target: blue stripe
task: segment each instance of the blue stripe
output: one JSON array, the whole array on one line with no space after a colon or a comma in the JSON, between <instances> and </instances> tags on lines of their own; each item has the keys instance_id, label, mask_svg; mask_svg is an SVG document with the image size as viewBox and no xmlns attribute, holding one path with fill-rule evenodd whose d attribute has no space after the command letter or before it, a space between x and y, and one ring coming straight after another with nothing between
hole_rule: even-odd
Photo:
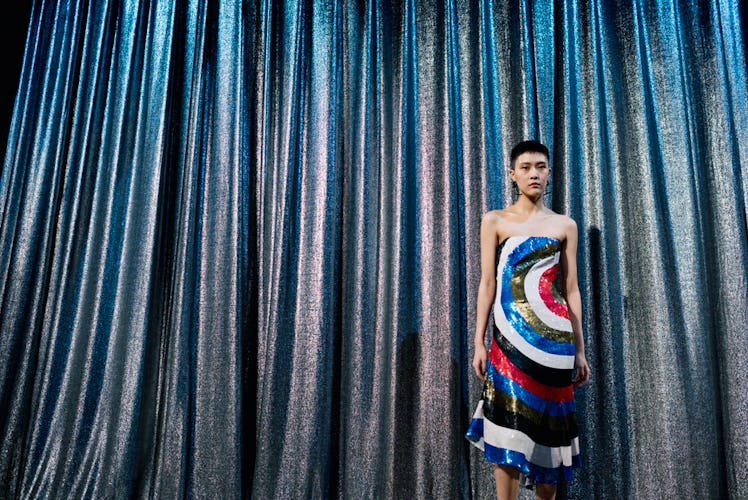
<instances>
[{"instance_id":1,"label":"blue stripe","mask_svg":"<svg viewBox=\"0 0 748 500\"><path fill-rule=\"evenodd\" d=\"M513 450L495 447L487 443L484 443L484 455L487 460L494 463L516 467L524 474L536 483L551 484L556 484L560 482L563 474L564 481L571 481L573 477L573 469L581 467L581 461L578 455L572 455L572 466L567 466L561 465L557 468L547 468L536 464L528 460L523 453Z\"/></svg>"},{"instance_id":2,"label":"blue stripe","mask_svg":"<svg viewBox=\"0 0 748 500\"><path fill-rule=\"evenodd\" d=\"M485 458L490 462L517 467L523 473L537 483L554 484L559 482L562 470L565 481L570 481L572 478L572 469L581 467L581 460L580 455L573 455L571 467L562 465L558 468L547 468L533 463L528 460L523 453L513 450L494 446L484 441L483 445ZM473 418L465 437L476 444L483 438L483 418Z\"/></svg>"},{"instance_id":3,"label":"blue stripe","mask_svg":"<svg viewBox=\"0 0 748 500\"><path fill-rule=\"evenodd\" d=\"M466 438L476 443L480 441L484 434L484 422L483 418L473 418L468 429L465 434Z\"/></svg>"},{"instance_id":4,"label":"blue stripe","mask_svg":"<svg viewBox=\"0 0 748 500\"><path fill-rule=\"evenodd\" d=\"M549 238L535 238L526 240L515 248L508 256L502 275L501 306L508 321L523 338L534 347L548 353L574 356L574 342L558 342L543 336L534 331L522 316L518 310L511 291L511 279L515 271L515 266L530 253L554 241ZM543 240L544 244L533 244L535 240Z\"/></svg>"},{"instance_id":5,"label":"blue stripe","mask_svg":"<svg viewBox=\"0 0 748 500\"><path fill-rule=\"evenodd\" d=\"M544 399L530 392L514 381L506 377L498 371L489 360L487 364L487 375L494 385L496 389L510 396L515 397L532 408L539 411L552 416L564 416L575 411L574 399L564 402L559 402Z\"/></svg>"}]
</instances>

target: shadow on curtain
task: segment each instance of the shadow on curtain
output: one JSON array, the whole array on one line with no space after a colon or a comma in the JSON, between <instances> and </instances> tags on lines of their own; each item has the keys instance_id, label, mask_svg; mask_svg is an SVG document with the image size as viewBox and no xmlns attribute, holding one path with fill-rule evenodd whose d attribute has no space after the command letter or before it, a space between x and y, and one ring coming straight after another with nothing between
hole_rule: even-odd
<instances>
[{"instance_id":1,"label":"shadow on curtain","mask_svg":"<svg viewBox=\"0 0 748 500\"><path fill-rule=\"evenodd\" d=\"M671 491L692 498L748 497L748 429L745 325L748 321L746 217L748 86L740 9L731 2L499 2L378 2L58 1L35 1L0 189L0 497L492 498L492 470L462 436L481 388L470 367L479 261L478 231L482 212L511 203L506 153L516 141L535 136L552 147L553 186L549 204L576 219L580 229L580 278L593 383L577 393L584 467L560 494L577 498L654 498Z\"/></svg>"}]
</instances>

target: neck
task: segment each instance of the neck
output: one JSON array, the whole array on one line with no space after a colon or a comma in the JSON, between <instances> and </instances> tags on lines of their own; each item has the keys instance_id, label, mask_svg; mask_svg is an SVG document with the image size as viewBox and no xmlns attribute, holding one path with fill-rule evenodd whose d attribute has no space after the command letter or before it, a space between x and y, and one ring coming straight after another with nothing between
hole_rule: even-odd
<instances>
[{"instance_id":1,"label":"neck","mask_svg":"<svg viewBox=\"0 0 748 500\"><path fill-rule=\"evenodd\" d=\"M532 199L521 193L515 204L518 209L529 214L534 213L541 211L545 209L542 196L540 196L536 199Z\"/></svg>"}]
</instances>

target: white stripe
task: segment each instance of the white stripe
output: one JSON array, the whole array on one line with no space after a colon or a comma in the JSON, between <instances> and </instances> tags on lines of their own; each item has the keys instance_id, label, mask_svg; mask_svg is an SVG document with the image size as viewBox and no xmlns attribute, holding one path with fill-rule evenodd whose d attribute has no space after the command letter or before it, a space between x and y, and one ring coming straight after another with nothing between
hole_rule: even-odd
<instances>
[{"instance_id":1,"label":"white stripe","mask_svg":"<svg viewBox=\"0 0 748 500\"><path fill-rule=\"evenodd\" d=\"M480 400L473 419L482 419L484 429L482 438L473 444L484 451L485 443L497 448L502 448L522 453L528 461L545 468L556 468L563 464L568 467L572 465L572 457L580 454L578 437L573 438L569 446L550 447L535 443L530 437L519 431L499 426L484 418L483 411L483 401Z\"/></svg>"},{"instance_id":2,"label":"white stripe","mask_svg":"<svg viewBox=\"0 0 748 500\"><path fill-rule=\"evenodd\" d=\"M541 260L532 267L525 278L524 287L526 297L532 309L538 317L543 323L556 330L568 332L573 332L569 319L558 315L550 310L540 295L540 280L544 272L559 262L559 253L553 255Z\"/></svg>"},{"instance_id":3,"label":"white stripe","mask_svg":"<svg viewBox=\"0 0 748 500\"><path fill-rule=\"evenodd\" d=\"M494 305L494 320L501 334L518 350L527 357L540 364L548 367L560 369L572 369L574 366L574 356L549 353L532 345L521 336L508 321L501 306L500 301Z\"/></svg>"},{"instance_id":4,"label":"white stripe","mask_svg":"<svg viewBox=\"0 0 748 500\"><path fill-rule=\"evenodd\" d=\"M507 319L501 305L501 297L503 284L502 273L508 257L515 248L524 241L523 239L511 238L505 242L505 246L502 252L499 264L497 270L497 289L493 308L494 314L494 321L503 336L516 348L523 354L532 360L538 363L552 368L563 369L573 369L574 365L574 356L549 353L535 347L525 340L514 328Z\"/></svg>"}]
</instances>

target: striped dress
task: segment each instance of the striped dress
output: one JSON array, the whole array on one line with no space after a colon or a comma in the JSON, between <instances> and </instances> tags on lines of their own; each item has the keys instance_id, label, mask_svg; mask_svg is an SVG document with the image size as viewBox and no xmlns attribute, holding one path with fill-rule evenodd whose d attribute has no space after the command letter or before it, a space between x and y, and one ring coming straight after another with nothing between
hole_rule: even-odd
<instances>
[{"instance_id":1,"label":"striped dress","mask_svg":"<svg viewBox=\"0 0 748 500\"><path fill-rule=\"evenodd\" d=\"M573 334L566 303L555 285L560 254L560 241L549 237L529 236L511 236L498 246L497 288L493 311L495 325L488 357L486 378L481 398L465 437L483 451L487 461L517 467L528 482L553 483L571 479L573 468L580 466L578 430L571 382L574 363Z\"/></svg>"}]
</instances>

